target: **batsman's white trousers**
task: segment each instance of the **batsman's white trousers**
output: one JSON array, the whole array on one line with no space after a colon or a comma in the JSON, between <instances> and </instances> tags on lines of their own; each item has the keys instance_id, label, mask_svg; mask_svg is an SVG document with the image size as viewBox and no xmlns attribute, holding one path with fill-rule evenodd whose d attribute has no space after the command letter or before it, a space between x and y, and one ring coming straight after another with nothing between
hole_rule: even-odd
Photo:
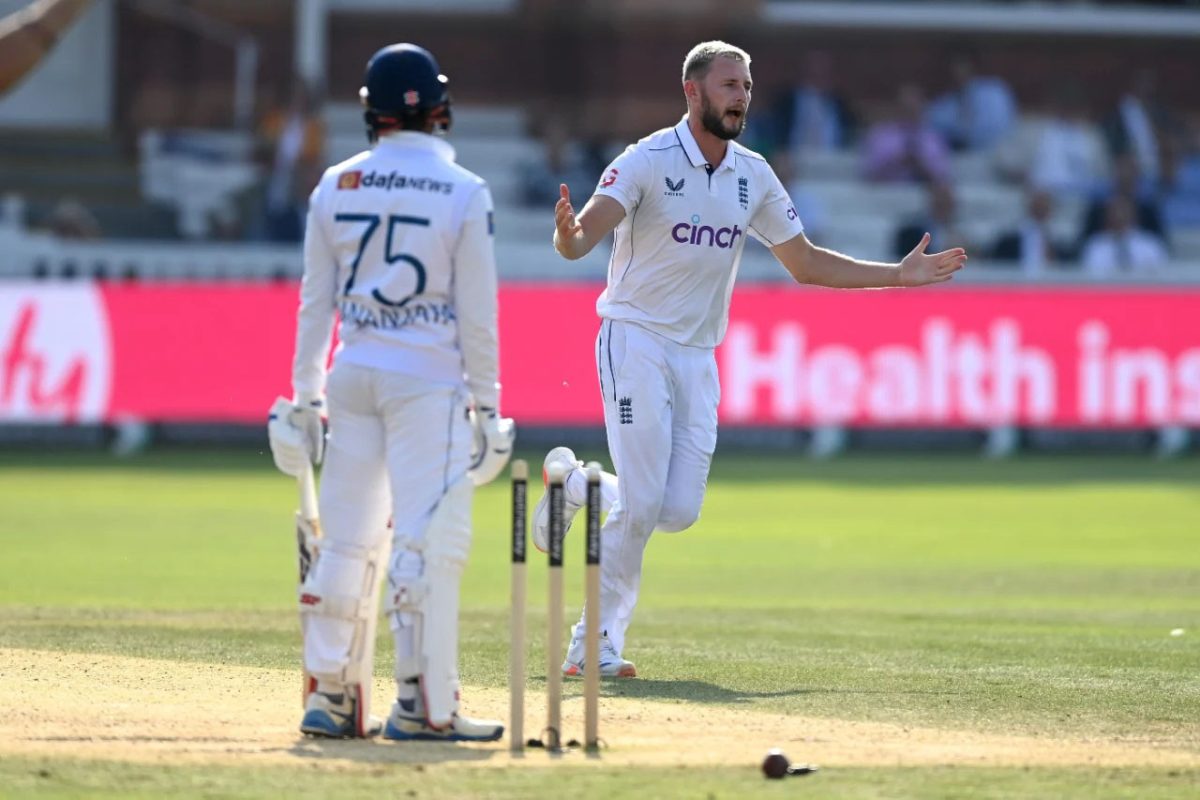
<instances>
[{"instance_id":1,"label":"batsman's white trousers","mask_svg":"<svg viewBox=\"0 0 1200 800\"><path fill-rule=\"evenodd\" d=\"M602 529L600 620L618 654L622 651L639 593L644 551L652 531L679 532L691 526L699 516L717 436L717 411L720 389L714 349L683 346L630 322L604 320L597 338L596 354L609 451L618 479L618 496Z\"/></svg>"},{"instance_id":2,"label":"batsman's white trousers","mask_svg":"<svg viewBox=\"0 0 1200 800\"><path fill-rule=\"evenodd\" d=\"M461 389L407 375L350 364L334 364L327 385L330 433L321 478L319 504L324 538L362 548L377 548L388 534L387 523L390 514L392 521L393 548L388 573L389 581L397 575L408 579L420 577L408 573L422 569L419 556L431 514L449 486L467 472L472 437L466 414L466 395ZM335 672L345 664L354 628L350 622L327 617L311 618L305 641L305 662L311 672ZM318 558L314 569L334 568L333 559ZM359 593L360 585L344 586L346 593ZM394 634L398 623L392 619Z\"/></svg>"}]
</instances>

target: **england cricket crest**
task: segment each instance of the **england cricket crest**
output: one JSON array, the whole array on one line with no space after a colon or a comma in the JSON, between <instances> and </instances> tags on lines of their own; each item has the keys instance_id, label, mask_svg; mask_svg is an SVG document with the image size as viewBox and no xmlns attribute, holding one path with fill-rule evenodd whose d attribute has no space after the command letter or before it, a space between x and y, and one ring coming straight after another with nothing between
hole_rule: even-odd
<instances>
[{"instance_id":1,"label":"england cricket crest","mask_svg":"<svg viewBox=\"0 0 1200 800\"><path fill-rule=\"evenodd\" d=\"M628 396L619 398L618 405L619 422L623 425L628 425L633 423L633 414L632 399Z\"/></svg>"}]
</instances>

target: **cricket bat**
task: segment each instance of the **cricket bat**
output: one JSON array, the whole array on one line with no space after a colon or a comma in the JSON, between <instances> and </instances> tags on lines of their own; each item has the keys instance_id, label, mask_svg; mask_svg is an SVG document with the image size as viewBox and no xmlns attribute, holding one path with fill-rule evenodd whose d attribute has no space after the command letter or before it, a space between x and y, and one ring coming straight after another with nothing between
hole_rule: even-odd
<instances>
[{"instance_id":1,"label":"cricket bat","mask_svg":"<svg viewBox=\"0 0 1200 800\"><path fill-rule=\"evenodd\" d=\"M316 556L321 534L314 467L308 463L298 478L299 500L299 508L296 514L296 539L298 554L298 574L299 584L302 588ZM303 647L301 652L303 676L302 705L306 704L308 696L316 689L316 681L303 665ZM301 614L302 642L305 631L305 616Z\"/></svg>"}]
</instances>

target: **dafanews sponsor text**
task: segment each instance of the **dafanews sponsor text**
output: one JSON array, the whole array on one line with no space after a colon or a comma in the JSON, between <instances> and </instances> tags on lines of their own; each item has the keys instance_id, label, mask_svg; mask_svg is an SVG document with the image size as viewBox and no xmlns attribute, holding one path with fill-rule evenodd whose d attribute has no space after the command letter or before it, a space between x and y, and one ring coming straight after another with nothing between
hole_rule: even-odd
<instances>
[{"instance_id":1,"label":"dafanews sponsor text","mask_svg":"<svg viewBox=\"0 0 1200 800\"><path fill-rule=\"evenodd\" d=\"M356 190L360 188L375 188L387 191L404 190L425 191L450 195L454 187L453 182L419 176L405 175L395 171L385 172L373 171L368 172L354 171L344 173L339 176L337 187L342 190Z\"/></svg>"}]
</instances>

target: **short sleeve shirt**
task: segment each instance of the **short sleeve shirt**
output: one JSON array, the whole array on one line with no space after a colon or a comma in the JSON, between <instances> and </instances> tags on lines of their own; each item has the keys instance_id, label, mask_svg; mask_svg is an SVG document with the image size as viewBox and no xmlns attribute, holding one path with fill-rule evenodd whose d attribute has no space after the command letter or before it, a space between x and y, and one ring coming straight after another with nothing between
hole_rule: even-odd
<instances>
[{"instance_id":1,"label":"short sleeve shirt","mask_svg":"<svg viewBox=\"0 0 1200 800\"><path fill-rule=\"evenodd\" d=\"M616 229L606 288L596 303L601 318L633 322L682 345L711 348L722 342L727 326L731 295L747 234L771 248L804 232L802 224L785 190L764 157L730 140L722 163L707 165L684 117L677 126L659 131L628 147L602 175L596 193L619 201L627 213Z\"/></svg>"}]
</instances>

